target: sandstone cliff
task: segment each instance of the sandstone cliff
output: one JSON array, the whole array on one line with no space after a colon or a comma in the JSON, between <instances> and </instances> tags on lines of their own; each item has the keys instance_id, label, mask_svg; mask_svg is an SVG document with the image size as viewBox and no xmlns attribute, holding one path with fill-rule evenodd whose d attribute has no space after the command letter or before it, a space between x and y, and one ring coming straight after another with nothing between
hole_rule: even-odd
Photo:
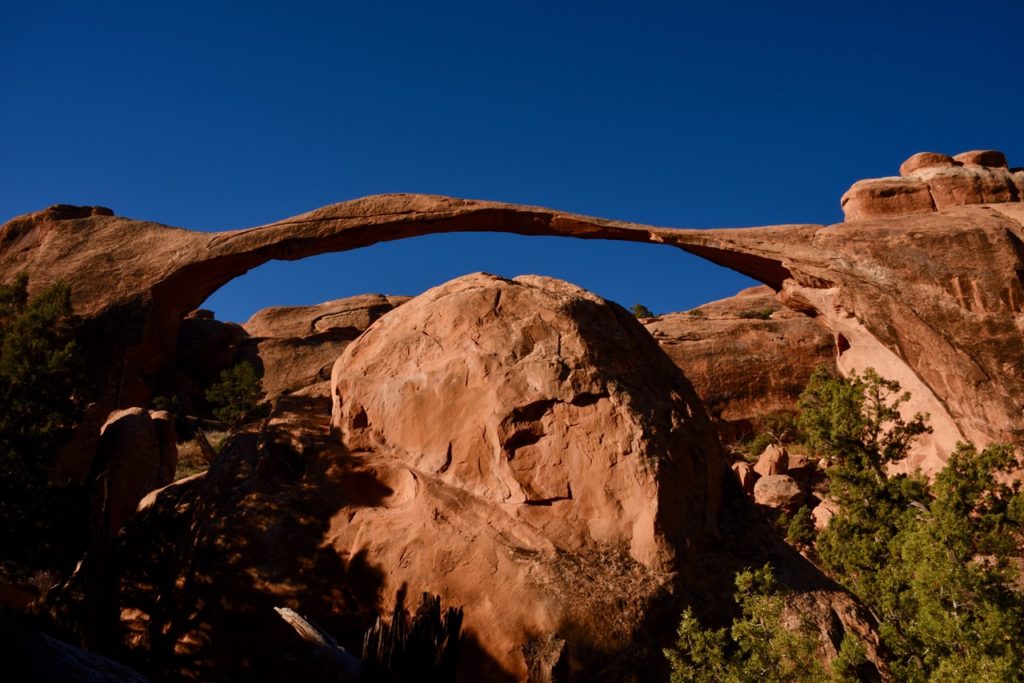
<instances>
[{"instance_id":1,"label":"sandstone cliff","mask_svg":"<svg viewBox=\"0 0 1024 683\"><path fill-rule=\"evenodd\" d=\"M794 411L797 399L814 369L819 365L834 366L836 352L834 339L827 327L808 315L782 306L769 286L746 289L733 297L703 305L691 312L667 314L643 321L646 327L693 384L711 416L726 423L723 427L730 432L749 430L752 423L774 414Z\"/></svg>"}]
</instances>

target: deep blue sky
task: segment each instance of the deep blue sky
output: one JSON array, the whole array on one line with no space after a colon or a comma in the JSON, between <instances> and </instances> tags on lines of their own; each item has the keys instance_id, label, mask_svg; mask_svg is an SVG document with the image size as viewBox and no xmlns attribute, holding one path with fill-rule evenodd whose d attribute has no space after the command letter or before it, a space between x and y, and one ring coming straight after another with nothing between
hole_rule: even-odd
<instances>
[{"instance_id":1,"label":"deep blue sky","mask_svg":"<svg viewBox=\"0 0 1024 683\"><path fill-rule=\"evenodd\" d=\"M263 224L329 203L380 192L425 192L526 203L682 228L840 221L839 197L856 179L894 174L906 155L925 150L953 153L976 148L1002 148L1013 165L1024 165L1023 1L1017 0L935 0L928 2L484 2L55 2L20 0L0 4L0 220L56 203L103 204L123 215L207 231ZM364 292L415 293L458 275L482 269L509 276L533 272L563 277L626 305L641 302L658 312L686 309L749 285L741 277L665 247L486 235L424 237L344 254L263 266L219 291L208 303L222 319L243 320L263 306L310 303Z\"/></svg>"}]
</instances>

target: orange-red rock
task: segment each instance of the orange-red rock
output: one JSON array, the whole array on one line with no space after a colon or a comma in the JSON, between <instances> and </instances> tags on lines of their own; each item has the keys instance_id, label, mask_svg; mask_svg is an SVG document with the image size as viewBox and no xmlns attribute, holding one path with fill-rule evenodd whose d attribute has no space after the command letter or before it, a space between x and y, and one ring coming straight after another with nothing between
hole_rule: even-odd
<instances>
[{"instance_id":1,"label":"orange-red rock","mask_svg":"<svg viewBox=\"0 0 1024 683\"><path fill-rule=\"evenodd\" d=\"M899 170L900 176L905 176L914 175L916 171L926 168L936 168L957 166L958 162L948 155L929 152L921 152L913 155L901 164Z\"/></svg>"},{"instance_id":2,"label":"orange-red rock","mask_svg":"<svg viewBox=\"0 0 1024 683\"><path fill-rule=\"evenodd\" d=\"M358 296L327 302L312 306L276 307L260 310L243 326L249 337L240 344L240 356L249 358L259 366L262 374L262 385L268 400L284 394L305 389L326 395L331 366L344 349L376 319L409 298L374 294Z\"/></svg>"},{"instance_id":3,"label":"orange-red rock","mask_svg":"<svg viewBox=\"0 0 1024 683\"><path fill-rule=\"evenodd\" d=\"M915 177L893 177L858 181L841 197L841 204L846 220L851 221L866 219L881 215L899 215L934 212L937 208L928 184Z\"/></svg>"},{"instance_id":4,"label":"orange-red rock","mask_svg":"<svg viewBox=\"0 0 1024 683\"><path fill-rule=\"evenodd\" d=\"M807 481L813 474L816 469L816 462L804 454L791 453L787 453L787 465L785 473L797 480L803 482Z\"/></svg>"},{"instance_id":5,"label":"orange-red rock","mask_svg":"<svg viewBox=\"0 0 1024 683\"><path fill-rule=\"evenodd\" d=\"M141 408L130 408L112 413L100 430L101 435L95 468L102 480L102 496L97 502L99 510L99 523L104 536L115 536L134 511L139 502L148 492L172 482L177 462L176 436L173 424L168 414L164 412L149 413Z\"/></svg>"},{"instance_id":6,"label":"orange-red rock","mask_svg":"<svg viewBox=\"0 0 1024 683\"><path fill-rule=\"evenodd\" d=\"M938 210L943 210L959 206L977 204L1013 202L1019 199L1013 177L1004 169L997 169L977 167L956 167L922 171L920 177L928 183L932 197Z\"/></svg>"},{"instance_id":7,"label":"orange-red rock","mask_svg":"<svg viewBox=\"0 0 1024 683\"><path fill-rule=\"evenodd\" d=\"M337 360L332 377L333 425L349 450L393 456L420 476L430 476L493 503L516 506L515 513L568 551L599 545L625 548L634 559L649 567L673 567L673 544L662 535L692 539L714 523L705 510L714 507L721 463L698 399L684 378L632 317L582 289L560 281L528 275L512 280L479 274L460 278L429 291L378 321Z\"/></svg>"},{"instance_id":8,"label":"orange-red rock","mask_svg":"<svg viewBox=\"0 0 1024 683\"><path fill-rule=\"evenodd\" d=\"M815 368L821 365L834 368L835 344L831 332L811 316L782 307L771 288L760 286L747 289L732 297L700 306L695 312L666 314L643 322L645 326L692 383L712 416L728 423L756 422L767 416L796 409L796 401ZM768 320L758 316L766 312L772 312Z\"/></svg>"},{"instance_id":9,"label":"orange-red rock","mask_svg":"<svg viewBox=\"0 0 1024 683\"><path fill-rule=\"evenodd\" d=\"M856 183L843 195L841 202L847 221L939 211L959 206L992 203L1018 202L1022 199L1020 190L1012 171L1007 168L1006 157L999 151L987 150L966 152L953 157L929 152L913 155L900 166L900 177L863 180Z\"/></svg>"},{"instance_id":10,"label":"orange-red rock","mask_svg":"<svg viewBox=\"0 0 1024 683\"><path fill-rule=\"evenodd\" d=\"M382 195L331 206L267 226L225 233L200 233L78 210L54 209L16 218L0 228L0 273L5 280L24 270L30 276L33 290L61 278L70 283L76 308L86 319L85 340L95 351L102 406L141 404L151 395L154 379L171 364L180 319L225 282L272 258L294 259L318 253L351 249L386 240L444 231L482 230L654 242L678 247L754 278L777 290L787 306L814 315L833 332L844 373L871 365L900 380L930 414L937 429L928 448L939 462L958 439L1024 442L1024 373L1017 371L1024 344L1016 320L1021 308L1020 260L1024 203L1002 201L1008 194L983 185L979 198L993 203L896 216L884 212L834 226L799 225L749 229L676 230L582 217L539 208L429 196ZM1003 173L1017 189L1017 177L1004 168L968 166L921 170L920 174L963 171L996 180Z\"/></svg>"},{"instance_id":11,"label":"orange-red rock","mask_svg":"<svg viewBox=\"0 0 1024 683\"><path fill-rule=\"evenodd\" d=\"M789 463L788 452L781 446L773 444L766 447L759 457L753 469L762 477L772 475L784 474L787 472Z\"/></svg>"},{"instance_id":12,"label":"orange-red rock","mask_svg":"<svg viewBox=\"0 0 1024 683\"><path fill-rule=\"evenodd\" d=\"M822 531L827 527L838 511L838 506L832 499L826 498L816 505L811 512L816 531Z\"/></svg>"},{"instance_id":13,"label":"orange-red rock","mask_svg":"<svg viewBox=\"0 0 1024 683\"><path fill-rule=\"evenodd\" d=\"M1006 157L1002 152L994 150L974 150L955 155L952 159L966 166L979 166L996 168L1007 167L1007 162Z\"/></svg>"},{"instance_id":14,"label":"orange-red rock","mask_svg":"<svg viewBox=\"0 0 1024 683\"><path fill-rule=\"evenodd\" d=\"M754 471L753 467L748 462L735 462L731 467L732 472L734 473L744 493L750 496L753 496L753 487L759 477L758 473Z\"/></svg>"}]
</instances>

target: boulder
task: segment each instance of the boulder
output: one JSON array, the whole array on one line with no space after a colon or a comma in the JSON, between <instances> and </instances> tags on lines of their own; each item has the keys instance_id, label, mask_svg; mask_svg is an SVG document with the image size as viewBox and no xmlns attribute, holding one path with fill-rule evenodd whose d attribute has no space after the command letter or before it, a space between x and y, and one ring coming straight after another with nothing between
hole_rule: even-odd
<instances>
[{"instance_id":1,"label":"boulder","mask_svg":"<svg viewBox=\"0 0 1024 683\"><path fill-rule=\"evenodd\" d=\"M801 482L805 482L809 480L817 468L816 461L803 454L788 453L787 465L784 473Z\"/></svg>"},{"instance_id":2,"label":"boulder","mask_svg":"<svg viewBox=\"0 0 1024 683\"><path fill-rule=\"evenodd\" d=\"M724 467L716 436L690 384L630 313L568 283L533 276L506 280L477 273L430 290L377 320L343 352L333 370L333 431L328 434L322 399L295 394L282 396L262 433L233 436L206 475L157 492L125 531L122 623L140 658L169 657L153 664L166 676L187 669L201 680L215 670L222 678L257 670L269 680L278 675L313 677L313 663L268 607L286 605L312 619L357 652L366 627L392 607L396 592L430 592L465 610L464 680L520 680L562 658L585 671L604 671L615 679L654 673L664 662L646 619L699 549L713 542ZM193 574L188 595L173 589L187 571ZM544 655L556 641L565 652L553 659ZM175 616L186 609L193 615L186 624Z\"/></svg>"},{"instance_id":3,"label":"boulder","mask_svg":"<svg viewBox=\"0 0 1024 683\"><path fill-rule=\"evenodd\" d=\"M159 488L173 481L177 466L178 455L177 450L178 436L175 424L175 418L168 411L148 411L153 424L159 451L159 472L157 478L157 484L152 488Z\"/></svg>"},{"instance_id":4,"label":"boulder","mask_svg":"<svg viewBox=\"0 0 1024 683\"><path fill-rule=\"evenodd\" d=\"M285 394L304 390L320 392L326 397L332 364L349 344L382 315L408 300L408 297L387 296L374 294L351 297L311 306L275 307L257 311L243 327L249 336L240 345L240 358L251 360L261 368L263 388L268 401Z\"/></svg>"},{"instance_id":5,"label":"boulder","mask_svg":"<svg viewBox=\"0 0 1024 683\"><path fill-rule=\"evenodd\" d=\"M930 169L922 172L920 177L927 182L937 210L941 211L959 206L1017 201L1018 195L1013 176L1004 170L978 167L954 167L941 169Z\"/></svg>"},{"instance_id":6,"label":"boulder","mask_svg":"<svg viewBox=\"0 0 1024 683\"><path fill-rule=\"evenodd\" d=\"M799 508L805 498L805 494L797 482L790 476L783 474L761 476L754 485L754 502L758 504L773 508L781 509L791 512Z\"/></svg>"},{"instance_id":7,"label":"boulder","mask_svg":"<svg viewBox=\"0 0 1024 683\"><path fill-rule=\"evenodd\" d=\"M900 166L900 177L873 179L858 181L843 196L841 202L847 222L878 218L948 210L955 207L979 204L1019 202L1022 196L1018 183L1003 154L992 149L960 153L953 157L929 152L914 154Z\"/></svg>"},{"instance_id":8,"label":"boulder","mask_svg":"<svg viewBox=\"0 0 1024 683\"><path fill-rule=\"evenodd\" d=\"M899 170L900 176L907 176L914 175L917 170L928 168L935 168L952 167L958 165L958 162L948 155L929 152L921 152L913 155L901 164Z\"/></svg>"},{"instance_id":9,"label":"boulder","mask_svg":"<svg viewBox=\"0 0 1024 683\"><path fill-rule=\"evenodd\" d=\"M509 505L568 550L599 544L624 548L642 565L663 568L673 566L673 545L662 533L677 539L699 537L714 523L704 507L716 499L714 471L722 465L706 431L708 423L690 384L628 313L568 283L529 275L510 280L484 274L463 277L429 291L374 324L336 362L332 377L333 425L349 450L392 454L405 465L496 504Z\"/></svg>"},{"instance_id":10,"label":"boulder","mask_svg":"<svg viewBox=\"0 0 1024 683\"><path fill-rule=\"evenodd\" d=\"M109 537L116 535L147 493L170 483L173 479L177 461L176 438L172 421L167 413L159 412L151 414L144 409L135 407L112 412L101 429L99 445L94 469L101 479L100 493L96 500L98 516L97 523L102 536Z\"/></svg>"},{"instance_id":11,"label":"boulder","mask_svg":"<svg viewBox=\"0 0 1024 683\"><path fill-rule=\"evenodd\" d=\"M914 177L891 177L858 181L841 197L841 205L847 221L857 221L877 216L914 214L935 212L936 207L928 184Z\"/></svg>"},{"instance_id":12,"label":"boulder","mask_svg":"<svg viewBox=\"0 0 1024 683\"><path fill-rule=\"evenodd\" d=\"M731 466L731 470L735 475L744 493L749 496L753 495L754 484L760 476L749 463L740 461L735 463Z\"/></svg>"},{"instance_id":13,"label":"boulder","mask_svg":"<svg viewBox=\"0 0 1024 683\"><path fill-rule=\"evenodd\" d=\"M368 328L376 319L404 302L408 301L410 297L367 294L340 299L309 306L272 307L263 309L253 314L243 326L249 336L259 338L281 338L286 339L303 338L333 330L345 330L354 338Z\"/></svg>"},{"instance_id":14,"label":"boulder","mask_svg":"<svg viewBox=\"0 0 1024 683\"><path fill-rule=\"evenodd\" d=\"M162 390L165 395L187 396L191 401L201 403L205 400L203 389L220 380L221 372L237 363L241 358L239 351L241 345L247 338L247 332L239 324L215 320L210 311L193 311L181 321L177 341L174 366L177 372L173 386L156 388L159 394Z\"/></svg>"},{"instance_id":15,"label":"boulder","mask_svg":"<svg viewBox=\"0 0 1024 683\"><path fill-rule=\"evenodd\" d=\"M826 498L815 506L811 512L812 517L816 530L820 532L826 528L839 509L837 503L830 498Z\"/></svg>"},{"instance_id":16,"label":"boulder","mask_svg":"<svg viewBox=\"0 0 1024 683\"><path fill-rule=\"evenodd\" d=\"M978 166L996 168L1003 168L1007 167L1007 161L1005 156L1002 152L994 150L974 150L955 155L953 159L963 165L968 166Z\"/></svg>"},{"instance_id":17,"label":"boulder","mask_svg":"<svg viewBox=\"0 0 1024 683\"><path fill-rule=\"evenodd\" d=\"M773 475L786 474L789 464L789 459L787 450L780 445L772 444L764 449L753 468L756 473L763 477Z\"/></svg>"}]
</instances>

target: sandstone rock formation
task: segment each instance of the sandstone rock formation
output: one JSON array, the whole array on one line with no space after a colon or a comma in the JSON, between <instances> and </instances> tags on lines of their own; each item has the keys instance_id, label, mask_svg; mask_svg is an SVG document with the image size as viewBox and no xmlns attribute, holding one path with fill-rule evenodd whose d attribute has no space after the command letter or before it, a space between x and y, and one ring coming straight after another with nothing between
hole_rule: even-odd
<instances>
[{"instance_id":1,"label":"sandstone rock formation","mask_svg":"<svg viewBox=\"0 0 1024 683\"><path fill-rule=\"evenodd\" d=\"M116 217L90 208L57 207L11 220L0 229L0 272L5 280L24 270L34 290L61 278L70 283L77 311L87 319L85 334L100 384L97 400L105 409L142 404L152 391L153 379L172 362L180 319L225 282L270 259L291 259L428 233L469 230L655 242L675 246L745 274L770 286L788 307L816 316L835 335L843 373L874 366L884 375L900 380L916 397L914 407L931 413L935 433L914 460L934 469L957 440L1024 442L1024 370L1020 366L1024 345L1017 321L1024 299L1021 283L1024 210L1017 184L1021 172L974 164L995 162L992 154L971 154L953 166L915 168L917 182L926 183L937 210L897 216L858 212L843 224L709 230L676 230L582 217L538 208L431 196L383 195L334 205L267 226L224 233L201 233Z\"/></svg>"},{"instance_id":2,"label":"sandstone rock formation","mask_svg":"<svg viewBox=\"0 0 1024 683\"><path fill-rule=\"evenodd\" d=\"M811 513L815 528L819 532L825 529L838 511L838 504L830 498L826 498L813 508Z\"/></svg>"},{"instance_id":3,"label":"sandstone rock formation","mask_svg":"<svg viewBox=\"0 0 1024 683\"><path fill-rule=\"evenodd\" d=\"M627 548L634 559L650 567L669 568L675 563L662 534L694 539L712 525L721 463L699 401L688 384L629 314L570 284L533 275L507 280L478 273L430 290L374 325L339 358L332 377L333 423L352 452L386 452L417 471L495 503L521 506L516 513L570 550L601 544Z\"/></svg>"},{"instance_id":4,"label":"sandstone rock formation","mask_svg":"<svg viewBox=\"0 0 1024 683\"><path fill-rule=\"evenodd\" d=\"M662 347L691 381L712 416L730 423L751 422L770 415L795 410L796 400L816 367L820 365L834 367L836 351L832 333L811 316L783 307L768 286L760 286L745 290L730 298L703 305L691 312L667 314L645 321L645 325Z\"/></svg>"},{"instance_id":5,"label":"sandstone rock formation","mask_svg":"<svg viewBox=\"0 0 1024 683\"><path fill-rule=\"evenodd\" d=\"M506 666L521 673L520 654L531 634L559 633L557 624L569 616L557 604L560 592L569 589L559 579L540 589L507 559L517 548L552 558L564 552L578 557L619 552L655 572L677 568L676 549L687 547L713 527L721 463L713 433L692 389L631 315L568 283L537 277L523 277L510 281L482 274L461 278L425 293L378 321L340 357L332 375L333 424L355 457L387 458L389 484L398 499L390 519L356 518L334 532L336 548L369 541L369 556L400 568L402 557L421 558L407 569L394 569L389 579L407 582L417 590L443 590L453 602L466 605L467 623ZM496 509L517 543L480 536L467 548L437 546L443 527L412 520L443 490L463 492ZM579 615L578 629L589 631L602 620L593 612ZM503 609L481 608L495 601L493 580L503 585ZM494 574L486 587L477 583L480 574ZM577 606L584 613L599 606Z\"/></svg>"},{"instance_id":6,"label":"sandstone rock formation","mask_svg":"<svg viewBox=\"0 0 1024 683\"><path fill-rule=\"evenodd\" d=\"M756 473L762 477L787 473L789 465L789 458L788 453L785 448L774 444L766 447L764 451L760 454L756 463L753 468Z\"/></svg>"},{"instance_id":7,"label":"sandstone rock formation","mask_svg":"<svg viewBox=\"0 0 1024 683\"><path fill-rule=\"evenodd\" d=\"M127 636L139 651L181 651L200 666L219 655L253 667L280 636L269 604L284 603L344 634L355 634L399 590L436 592L449 604L463 606L471 647L465 664L475 679L521 680L546 643L560 641L571 666L628 671L637 655L660 658L642 624L648 604L658 599L714 530L723 465L717 439L689 383L630 313L568 283L534 276L508 280L478 273L435 288L377 320L338 360L332 382L334 436L315 396L283 396L263 435L243 435L228 443L206 477L154 494L126 537L127 574L123 582ZM206 605L187 628L167 624L175 601ZM195 549L192 559L167 560L171 547ZM199 593L175 595L174 585L191 585Z\"/></svg>"},{"instance_id":8,"label":"sandstone rock formation","mask_svg":"<svg viewBox=\"0 0 1024 683\"><path fill-rule=\"evenodd\" d=\"M166 412L159 411L150 413L140 408L130 408L113 412L100 430L101 437L94 468L100 478L102 492L96 501L99 508L99 532L107 538L116 535L133 512L141 499L152 490L165 486L173 480L177 462L176 434L172 419Z\"/></svg>"},{"instance_id":9,"label":"sandstone rock formation","mask_svg":"<svg viewBox=\"0 0 1024 683\"><path fill-rule=\"evenodd\" d=\"M859 220L917 213L928 213L965 205L1018 202L1024 197L1024 169L1009 169L1005 157L1001 152L990 150L978 150L951 156L928 152L914 154L900 166L900 176L860 181L854 184L842 198L841 202L847 220Z\"/></svg>"},{"instance_id":10,"label":"sandstone rock formation","mask_svg":"<svg viewBox=\"0 0 1024 683\"><path fill-rule=\"evenodd\" d=\"M241 345L240 357L255 360L262 370L263 389L268 399L321 384L316 390L327 396L331 367L345 348L380 316L406 301L410 297L388 296L373 294L340 299L312 306L278 307L263 309L254 314L243 326L249 336Z\"/></svg>"},{"instance_id":11,"label":"sandstone rock formation","mask_svg":"<svg viewBox=\"0 0 1024 683\"><path fill-rule=\"evenodd\" d=\"M760 475L754 471L753 467L747 462L740 461L732 464L731 469L735 475L742 490L747 496L753 496L753 489L756 482Z\"/></svg>"},{"instance_id":12,"label":"sandstone rock formation","mask_svg":"<svg viewBox=\"0 0 1024 683\"><path fill-rule=\"evenodd\" d=\"M181 322L176 343L176 354L172 371L162 373L154 387L156 395L173 396L186 399L188 403L184 407L196 415L197 407L205 402L205 388L218 381L223 370L239 362L241 355L241 347L247 338L246 331L238 324L216 320L211 311L197 310L189 313Z\"/></svg>"}]
</instances>

